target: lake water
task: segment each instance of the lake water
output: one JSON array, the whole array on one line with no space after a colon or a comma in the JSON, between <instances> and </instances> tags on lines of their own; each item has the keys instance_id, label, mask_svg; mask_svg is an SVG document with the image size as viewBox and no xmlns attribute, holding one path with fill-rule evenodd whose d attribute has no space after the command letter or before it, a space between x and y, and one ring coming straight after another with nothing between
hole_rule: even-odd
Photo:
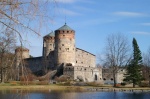
<instances>
[{"instance_id":1,"label":"lake water","mask_svg":"<svg viewBox=\"0 0 150 99\"><path fill-rule=\"evenodd\" d=\"M0 91L0 99L150 99L150 92L142 92L144 93L136 92L137 93L131 92L59 92L43 91L36 92L20 91L13 90L9 91Z\"/></svg>"}]
</instances>

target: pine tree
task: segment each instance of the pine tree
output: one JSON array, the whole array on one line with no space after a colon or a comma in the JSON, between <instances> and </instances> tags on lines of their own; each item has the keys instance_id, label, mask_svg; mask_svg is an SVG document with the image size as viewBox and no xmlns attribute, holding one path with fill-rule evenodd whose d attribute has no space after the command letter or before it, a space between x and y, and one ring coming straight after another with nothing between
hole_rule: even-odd
<instances>
[{"instance_id":1,"label":"pine tree","mask_svg":"<svg viewBox=\"0 0 150 99\"><path fill-rule=\"evenodd\" d=\"M135 38L133 38L133 43L132 41L133 47L133 57L128 66L127 67L127 74L125 74L125 79L123 80L130 82L134 83L133 84L133 86L134 88L136 84L140 84L139 83L142 79L142 75L141 71L142 61L141 51L140 51L139 47Z\"/></svg>"}]
</instances>

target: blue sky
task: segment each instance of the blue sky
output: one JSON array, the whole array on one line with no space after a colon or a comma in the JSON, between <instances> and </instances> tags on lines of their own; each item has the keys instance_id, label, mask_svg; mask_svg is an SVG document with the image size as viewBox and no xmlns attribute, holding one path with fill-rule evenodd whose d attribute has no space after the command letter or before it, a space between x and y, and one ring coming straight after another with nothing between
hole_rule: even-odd
<instances>
[{"instance_id":1,"label":"blue sky","mask_svg":"<svg viewBox=\"0 0 150 99\"><path fill-rule=\"evenodd\" d=\"M25 44L26 47L30 49L30 54L33 56L41 56L42 54L42 44L43 42L42 37L47 34L53 30L53 31L64 25L66 18L66 22L68 26L69 26L76 31L76 47L83 49L92 53L96 55L104 50L105 45L106 41L106 37L110 34L115 33L122 33L128 37L129 39L129 43L133 44L132 43L132 40L134 36L139 44L140 50L145 53L150 46L150 8L149 3L150 5L150 0L56 0L58 4L55 4L51 10L50 10L46 12L52 16L52 20L50 22L48 26L44 26L47 27L41 31L41 36L36 36L26 37L27 41L31 44Z\"/></svg>"}]
</instances>

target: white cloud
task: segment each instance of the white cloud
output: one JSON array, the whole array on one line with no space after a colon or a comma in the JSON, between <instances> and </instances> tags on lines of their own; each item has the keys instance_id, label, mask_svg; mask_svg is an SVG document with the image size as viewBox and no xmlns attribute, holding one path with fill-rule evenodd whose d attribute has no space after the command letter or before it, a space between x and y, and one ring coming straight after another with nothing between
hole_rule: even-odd
<instances>
[{"instance_id":1,"label":"white cloud","mask_svg":"<svg viewBox=\"0 0 150 99\"><path fill-rule=\"evenodd\" d=\"M122 11L118 12L115 12L112 14L116 15L121 16L134 17L146 16L146 14L134 12L129 12Z\"/></svg>"},{"instance_id":2,"label":"white cloud","mask_svg":"<svg viewBox=\"0 0 150 99\"><path fill-rule=\"evenodd\" d=\"M141 23L140 25L146 26L150 26L150 23Z\"/></svg>"},{"instance_id":3,"label":"white cloud","mask_svg":"<svg viewBox=\"0 0 150 99\"><path fill-rule=\"evenodd\" d=\"M83 15L74 11L62 8L59 10L63 10L61 11L60 12L60 13L72 16Z\"/></svg>"},{"instance_id":4,"label":"white cloud","mask_svg":"<svg viewBox=\"0 0 150 99\"><path fill-rule=\"evenodd\" d=\"M130 33L134 34L145 35L150 35L150 32L137 31L134 31Z\"/></svg>"},{"instance_id":5,"label":"white cloud","mask_svg":"<svg viewBox=\"0 0 150 99\"><path fill-rule=\"evenodd\" d=\"M55 0L56 2L63 3L73 3L77 0Z\"/></svg>"}]
</instances>

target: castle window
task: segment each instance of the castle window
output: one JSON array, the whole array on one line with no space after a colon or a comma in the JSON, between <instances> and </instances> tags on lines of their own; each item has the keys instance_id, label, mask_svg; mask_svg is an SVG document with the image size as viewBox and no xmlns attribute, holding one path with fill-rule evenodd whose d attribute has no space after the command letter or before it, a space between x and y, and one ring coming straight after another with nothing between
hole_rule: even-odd
<instances>
[{"instance_id":1,"label":"castle window","mask_svg":"<svg viewBox=\"0 0 150 99\"><path fill-rule=\"evenodd\" d=\"M63 32L64 34L64 31Z\"/></svg>"},{"instance_id":2,"label":"castle window","mask_svg":"<svg viewBox=\"0 0 150 99\"><path fill-rule=\"evenodd\" d=\"M86 70L85 68L84 70Z\"/></svg>"},{"instance_id":3,"label":"castle window","mask_svg":"<svg viewBox=\"0 0 150 99\"><path fill-rule=\"evenodd\" d=\"M103 78L103 80L106 80L106 78Z\"/></svg>"},{"instance_id":4,"label":"castle window","mask_svg":"<svg viewBox=\"0 0 150 99\"><path fill-rule=\"evenodd\" d=\"M64 44L61 45L64 46Z\"/></svg>"},{"instance_id":5,"label":"castle window","mask_svg":"<svg viewBox=\"0 0 150 99\"><path fill-rule=\"evenodd\" d=\"M111 81L113 81L113 78L111 78Z\"/></svg>"},{"instance_id":6,"label":"castle window","mask_svg":"<svg viewBox=\"0 0 150 99\"><path fill-rule=\"evenodd\" d=\"M76 62L77 64L77 61Z\"/></svg>"},{"instance_id":7,"label":"castle window","mask_svg":"<svg viewBox=\"0 0 150 99\"><path fill-rule=\"evenodd\" d=\"M69 51L69 48L66 48L66 51Z\"/></svg>"},{"instance_id":8,"label":"castle window","mask_svg":"<svg viewBox=\"0 0 150 99\"><path fill-rule=\"evenodd\" d=\"M63 35L64 37L66 36L64 35Z\"/></svg>"},{"instance_id":9,"label":"castle window","mask_svg":"<svg viewBox=\"0 0 150 99\"><path fill-rule=\"evenodd\" d=\"M62 49L60 48L59 48L60 50Z\"/></svg>"},{"instance_id":10,"label":"castle window","mask_svg":"<svg viewBox=\"0 0 150 99\"><path fill-rule=\"evenodd\" d=\"M52 45L51 43L50 45Z\"/></svg>"},{"instance_id":11,"label":"castle window","mask_svg":"<svg viewBox=\"0 0 150 99\"><path fill-rule=\"evenodd\" d=\"M66 32L69 33L69 31Z\"/></svg>"},{"instance_id":12,"label":"castle window","mask_svg":"<svg viewBox=\"0 0 150 99\"><path fill-rule=\"evenodd\" d=\"M84 63L82 62L81 62L82 64Z\"/></svg>"}]
</instances>

